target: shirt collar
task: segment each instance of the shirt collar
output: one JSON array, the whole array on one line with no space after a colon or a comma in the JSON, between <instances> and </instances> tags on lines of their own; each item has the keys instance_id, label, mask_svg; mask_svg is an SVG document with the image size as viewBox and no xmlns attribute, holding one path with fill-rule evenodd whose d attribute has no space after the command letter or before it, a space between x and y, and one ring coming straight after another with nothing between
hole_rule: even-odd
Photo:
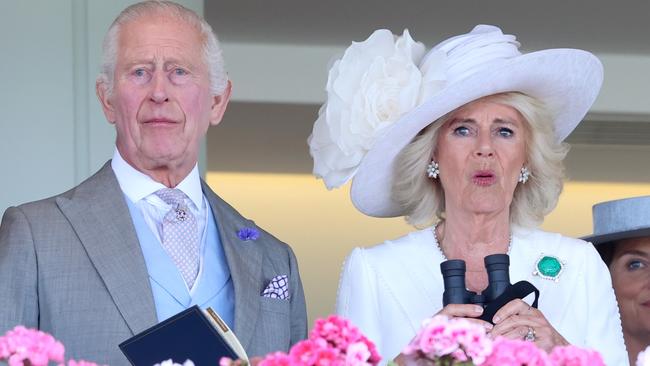
<instances>
[{"instance_id":1,"label":"shirt collar","mask_svg":"<svg viewBox=\"0 0 650 366\"><path fill-rule=\"evenodd\" d=\"M121 189L126 196L133 202L138 202L143 199L159 190L167 187L151 178L147 175L137 170L124 160L116 147L112 160L111 166L115 174ZM203 196L200 177L198 171L198 165L195 165L191 171L175 188L180 190L187 195L197 208L201 209Z\"/></svg>"}]
</instances>

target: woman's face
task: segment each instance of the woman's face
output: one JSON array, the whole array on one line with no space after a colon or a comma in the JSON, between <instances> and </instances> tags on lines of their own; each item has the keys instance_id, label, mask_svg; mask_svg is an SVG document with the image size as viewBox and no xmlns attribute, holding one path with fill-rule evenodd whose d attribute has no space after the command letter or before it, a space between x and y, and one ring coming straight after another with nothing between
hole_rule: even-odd
<instances>
[{"instance_id":1,"label":"woman's face","mask_svg":"<svg viewBox=\"0 0 650 366\"><path fill-rule=\"evenodd\" d=\"M622 321L623 329L625 333L636 337L647 338L650 331L650 237L623 240L616 243L611 263L609 267L615 292L619 305Z\"/></svg>"},{"instance_id":2,"label":"woman's face","mask_svg":"<svg viewBox=\"0 0 650 366\"><path fill-rule=\"evenodd\" d=\"M434 158L439 164L440 180L444 190L446 210L447 214L458 209L476 214L495 214L509 209L520 172L526 161L526 149L527 123L518 111L511 107L487 99L478 100L459 108L441 128L438 135L438 140Z\"/></svg>"}]
</instances>

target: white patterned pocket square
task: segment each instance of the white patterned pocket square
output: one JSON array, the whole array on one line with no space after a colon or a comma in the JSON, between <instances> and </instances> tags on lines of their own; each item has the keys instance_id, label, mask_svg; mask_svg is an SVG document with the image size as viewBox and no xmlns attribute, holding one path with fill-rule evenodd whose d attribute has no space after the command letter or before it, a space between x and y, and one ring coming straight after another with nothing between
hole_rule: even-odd
<instances>
[{"instance_id":1,"label":"white patterned pocket square","mask_svg":"<svg viewBox=\"0 0 650 366\"><path fill-rule=\"evenodd\" d=\"M279 275L272 279L264 290L262 294L263 297L275 298L280 299L289 299L288 279L288 275Z\"/></svg>"}]
</instances>

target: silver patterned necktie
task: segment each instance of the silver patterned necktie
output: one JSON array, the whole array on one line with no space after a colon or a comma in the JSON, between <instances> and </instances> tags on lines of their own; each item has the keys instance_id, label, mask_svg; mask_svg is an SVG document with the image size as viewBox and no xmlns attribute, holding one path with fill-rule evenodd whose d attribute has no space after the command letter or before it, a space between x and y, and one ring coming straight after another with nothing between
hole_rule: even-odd
<instances>
[{"instance_id":1,"label":"silver patterned necktie","mask_svg":"<svg viewBox=\"0 0 650 366\"><path fill-rule=\"evenodd\" d=\"M196 219L185 202L186 196L181 190L166 188L155 192L164 202L172 206L171 210L164 216L162 227L162 245L177 267L189 289L191 289L197 277L199 269L199 239Z\"/></svg>"}]
</instances>

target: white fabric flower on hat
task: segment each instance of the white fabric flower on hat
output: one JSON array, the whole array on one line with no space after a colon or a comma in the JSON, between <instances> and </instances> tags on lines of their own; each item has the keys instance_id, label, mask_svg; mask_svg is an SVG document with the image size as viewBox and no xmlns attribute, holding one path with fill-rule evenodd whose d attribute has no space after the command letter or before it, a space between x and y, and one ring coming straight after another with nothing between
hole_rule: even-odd
<instances>
[{"instance_id":1,"label":"white fabric flower on hat","mask_svg":"<svg viewBox=\"0 0 650 366\"><path fill-rule=\"evenodd\" d=\"M424 73L419 66L425 52L425 47L422 43L413 41L407 29L399 38L386 29L376 31L364 42L354 42L345 52L342 58L336 61L330 70L326 87L327 101L321 108L311 136L308 140L311 155L314 159L314 175L323 179L328 189L339 187L348 181L354 174L366 152L372 147L378 136L403 115L418 106L424 98L439 90L444 81L444 59L442 52L438 55L428 55L423 65Z\"/></svg>"}]
</instances>

